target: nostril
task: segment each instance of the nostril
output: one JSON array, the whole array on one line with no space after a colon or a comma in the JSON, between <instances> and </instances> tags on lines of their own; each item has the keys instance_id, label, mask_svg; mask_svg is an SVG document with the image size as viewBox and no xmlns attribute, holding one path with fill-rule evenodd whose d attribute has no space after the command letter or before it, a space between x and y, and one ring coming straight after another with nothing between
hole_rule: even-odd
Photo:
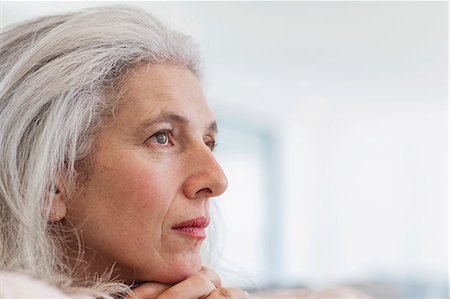
<instances>
[{"instance_id":1,"label":"nostril","mask_svg":"<svg viewBox=\"0 0 450 299\"><path fill-rule=\"evenodd\" d=\"M197 194L204 193L212 194L214 192L209 188L204 188L200 190L197 192Z\"/></svg>"}]
</instances>

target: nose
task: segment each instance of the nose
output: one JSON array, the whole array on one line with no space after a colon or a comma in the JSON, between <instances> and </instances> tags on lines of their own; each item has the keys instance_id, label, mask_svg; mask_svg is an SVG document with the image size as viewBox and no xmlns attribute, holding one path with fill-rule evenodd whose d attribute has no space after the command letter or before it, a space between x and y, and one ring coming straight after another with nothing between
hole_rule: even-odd
<instances>
[{"instance_id":1,"label":"nose","mask_svg":"<svg viewBox=\"0 0 450 299\"><path fill-rule=\"evenodd\" d=\"M198 147L198 149L190 153L190 159L188 159L187 168L189 174L183 185L183 191L186 197L190 199L193 199L201 197L208 198L218 196L225 192L228 185L227 179L221 167L218 163L213 154L207 146L203 144L204 145Z\"/></svg>"}]
</instances>

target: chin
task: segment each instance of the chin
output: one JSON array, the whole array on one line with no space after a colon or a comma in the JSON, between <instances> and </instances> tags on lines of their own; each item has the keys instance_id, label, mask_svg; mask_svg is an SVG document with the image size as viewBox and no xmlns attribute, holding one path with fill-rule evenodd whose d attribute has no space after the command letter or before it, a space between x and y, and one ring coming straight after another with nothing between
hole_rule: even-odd
<instances>
[{"instance_id":1,"label":"chin","mask_svg":"<svg viewBox=\"0 0 450 299\"><path fill-rule=\"evenodd\" d=\"M152 269L148 269L148 273L152 272L152 276L146 275L139 275L138 280L141 281L149 281L170 284L175 284L187 279L195 274L201 270L202 266L200 257L193 260L184 260L180 262L175 262L169 263L163 266L152 267Z\"/></svg>"}]
</instances>

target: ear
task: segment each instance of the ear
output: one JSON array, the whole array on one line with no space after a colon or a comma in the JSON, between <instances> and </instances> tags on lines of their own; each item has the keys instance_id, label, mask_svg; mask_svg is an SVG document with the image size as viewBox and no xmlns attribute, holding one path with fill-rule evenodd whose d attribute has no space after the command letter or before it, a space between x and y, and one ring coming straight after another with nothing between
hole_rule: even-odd
<instances>
[{"instance_id":1,"label":"ear","mask_svg":"<svg viewBox=\"0 0 450 299\"><path fill-rule=\"evenodd\" d=\"M67 213L67 209L66 205L64 201L64 195L59 186L56 186L55 190L50 192L53 192L53 194L49 194L49 196L53 196L53 199L48 218L49 223L50 222L57 222L61 220L65 217Z\"/></svg>"}]
</instances>

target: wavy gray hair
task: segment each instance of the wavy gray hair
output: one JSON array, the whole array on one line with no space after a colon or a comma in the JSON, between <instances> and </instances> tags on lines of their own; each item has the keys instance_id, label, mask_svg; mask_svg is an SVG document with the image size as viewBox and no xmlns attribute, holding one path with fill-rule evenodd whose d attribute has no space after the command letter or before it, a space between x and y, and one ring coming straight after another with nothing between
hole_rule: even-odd
<instances>
[{"instance_id":1,"label":"wavy gray hair","mask_svg":"<svg viewBox=\"0 0 450 299\"><path fill-rule=\"evenodd\" d=\"M120 91L131 70L139 64L166 62L181 65L189 69L199 78L199 57L197 48L190 38L165 26L152 16L139 9L119 6L86 9L73 13L38 18L6 29L0 35L0 246L0 268L26 272L44 279L69 293L87 294L107 298L128 289L124 284L103 281L77 281L67 266L67 258L63 253L64 240L47 221L52 201L52 196L57 180L62 178L72 191L87 173L96 136L104 122L111 117L120 100Z\"/></svg>"}]
</instances>

